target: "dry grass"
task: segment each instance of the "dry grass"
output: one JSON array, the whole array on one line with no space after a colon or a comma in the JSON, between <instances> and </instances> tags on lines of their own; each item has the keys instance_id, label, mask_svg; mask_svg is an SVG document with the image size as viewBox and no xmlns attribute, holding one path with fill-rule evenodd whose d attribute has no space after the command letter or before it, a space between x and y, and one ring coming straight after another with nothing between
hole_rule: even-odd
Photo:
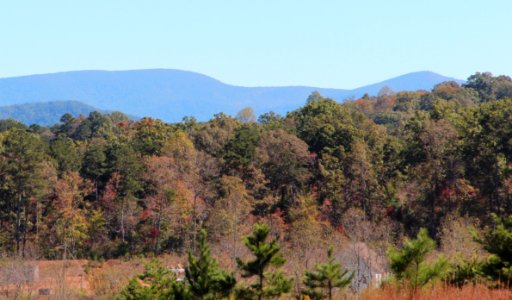
<instances>
[{"instance_id":1,"label":"dry grass","mask_svg":"<svg viewBox=\"0 0 512 300\"><path fill-rule=\"evenodd\" d=\"M143 272L145 264L149 262L151 258L133 258L129 260L116 259L102 262L82 260L52 261L41 260L37 261L25 261L13 259L0 260L0 299L63 299L67 300L78 299L113 299L128 282L131 277ZM172 267L183 265L184 258L168 255L163 255L158 258L164 265ZM39 296L40 290L49 290L49 296ZM34 272L34 267L38 267L37 277Z\"/></svg>"},{"instance_id":2,"label":"dry grass","mask_svg":"<svg viewBox=\"0 0 512 300\"><path fill-rule=\"evenodd\" d=\"M88 273L88 279L94 299L113 299L128 283L130 278L144 271L144 266L152 259L148 258L133 258L127 261L123 260L109 260L100 264L91 264ZM171 267L184 266L184 259L176 256L167 255L163 255L158 258L165 265Z\"/></svg>"},{"instance_id":3,"label":"dry grass","mask_svg":"<svg viewBox=\"0 0 512 300\"><path fill-rule=\"evenodd\" d=\"M416 293L412 293L408 290L404 289L398 289L395 287L390 286L380 289L374 289L368 291L362 295L361 299L366 300L387 300L391 299L404 300L457 300L461 299L468 300L499 300L512 299L512 290L508 289L492 289L482 285L466 285L461 288L453 287L446 287L439 285L437 286L420 289Z\"/></svg>"},{"instance_id":4,"label":"dry grass","mask_svg":"<svg viewBox=\"0 0 512 300\"><path fill-rule=\"evenodd\" d=\"M49 261L44 260L36 261L27 261L12 259L2 261L0 268L0 278L5 279L0 281L0 299L37 299L41 298L48 299L79 299L91 297L89 286L84 270L87 260ZM50 295L45 297L38 296L40 290L46 290L50 291Z\"/></svg>"}]
</instances>

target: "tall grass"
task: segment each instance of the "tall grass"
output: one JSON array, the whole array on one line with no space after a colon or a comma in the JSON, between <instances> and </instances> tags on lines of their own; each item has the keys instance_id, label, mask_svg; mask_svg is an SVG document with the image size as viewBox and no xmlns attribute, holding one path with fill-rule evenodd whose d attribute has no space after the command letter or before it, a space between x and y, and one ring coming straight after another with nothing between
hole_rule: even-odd
<instances>
[{"instance_id":1,"label":"tall grass","mask_svg":"<svg viewBox=\"0 0 512 300\"><path fill-rule=\"evenodd\" d=\"M459 287L438 285L422 288L413 293L407 289L399 289L393 286L389 286L382 288L369 290L362 295L361 299L366 300L389 300L393 299L402 300L457 300L461 299L466 300L499 300L512 299L512 290L507 288L498 288L496 289L490 288L482 284L472 284Z\"/></svg>"}]
</instances>

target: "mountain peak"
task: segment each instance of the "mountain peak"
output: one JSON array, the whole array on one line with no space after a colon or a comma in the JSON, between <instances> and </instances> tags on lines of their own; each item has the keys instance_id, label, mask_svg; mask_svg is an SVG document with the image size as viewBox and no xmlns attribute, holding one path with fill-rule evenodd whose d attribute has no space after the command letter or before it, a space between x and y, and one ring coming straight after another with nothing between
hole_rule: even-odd
<instances>
[{"instance_id":1,"label":"mountain peak","mask_svg":"<svg viewBox=\"0 0 512 300\"><path fill-rule=\"evenodd\" d=\"M216 113L223 112L234 115L241 109L248 106L252 107L258 114L270 111L282 114L300 107L311 92L317 91L340 102L350 97L359 97L366 93L375 96L382 87L387 86L395 91L424 89L429 90L438 83L453 79L428 71L415 72L392 78L388 80L351 90L322 88L302 86L274 87L243 87L226 84L211 77L195 72L172 69L143 69L119 71L92 70L74 71L6 78L0 79L0 105L56 101L72 99L103 110L121 111L130 115L149 116L173 122L181 120L185 115L192 115L201 120L207 120Z\"/></svg>"}]
</instances>

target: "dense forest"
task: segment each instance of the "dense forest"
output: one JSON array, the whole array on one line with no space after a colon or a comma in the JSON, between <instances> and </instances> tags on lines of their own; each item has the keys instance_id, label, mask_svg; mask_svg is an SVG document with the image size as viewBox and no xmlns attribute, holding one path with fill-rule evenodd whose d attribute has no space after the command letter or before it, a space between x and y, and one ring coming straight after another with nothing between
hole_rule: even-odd
<instances>
[{"instance_id":1,"label":"dense forest","mask_svg":"<svg viewBox=\"0 0 512 300\"><path fill-rule=\"evenodd\" d=\"M463 84L447 82L438 85L431 91L394 92L384 87L377 96L368 96L339 103L315 93L311 94L304 106L283 116L270 112L256 117L249 107L233 118L220 112L207 122L198 122L192 117L185 117L181 123L169 124L150 118L133 121L121 113L102 114L95 112L82 116L63 115L59 124L49 127L27 126L10 119L0 121L0 250L4 255L40 259L84 258L95 259L125 258L140 255L157 257L167 252L185 256L188 252L187 285L167 284L176 294L194 294L196 299L214 299L226 296L220 287L230 290L240 278L258 276L262 279L238 296L259 297L289 292L319 299L331 294L318 292L329 273L340 288L351 283L356 291L361 277L348 256L342 256L343 245L364 248L360 256L367 260L374 256L384 261L379 273L393 274L394 280L405 280L415 288L447 273L452 284L464 284L476 278L497 284L498 280L512 275L512 81L510 77L476 72ZM235 275L217 270L211 284L194 281L194 262L198 273L205 264L215 268L210 251L224 270L238 270ZM121 296L127 299L143 286L132 280ZM269 273L255 269L260 259L279 272ZM163 280L161 266L152 264L147 271ZM276 288L263 289L263 281Z\"/></svg>"}]
</instances>

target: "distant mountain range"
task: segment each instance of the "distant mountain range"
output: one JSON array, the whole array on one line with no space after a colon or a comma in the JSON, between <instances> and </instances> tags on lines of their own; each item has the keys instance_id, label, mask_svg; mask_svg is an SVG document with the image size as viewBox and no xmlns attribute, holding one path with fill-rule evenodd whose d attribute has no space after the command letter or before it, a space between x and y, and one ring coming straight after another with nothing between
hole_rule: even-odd
<instances>
[{"instance_id":1,"label":"distant mountain range","mask_svg":"<svg viewBox=\"0 0 512 300\"><path fill-rule=\"evenodd\" d=\"M149 116L171 122L179 121L185 116L193 116L200 120L209 120L215 113L222 112L233 115L243 108L250 106L259 114L270 111L282 114L300 107L311 92L318 91L324 96L340 101L354 97L360 97L366 93L375 96L382 87L387 86L395 91L414 90L429 90L438 83L451 80L463 81L426 71L411 73L373 84L354 89L331 89L303 86L269 87L243 87L226 84L207 76L193 72L169 69L152 69L148 70L116 71L78 71L5 78L0 78L0 107L0 118L13 117L26 123L49 124L56 122L62 113L86 114L92 110L120 111L133 116ZM32 103L43 103L38 106Z\"/></svg>"},{"instance_id":2,"label":"distant mountain range","mask_svg":"<svg viewBox=\"0 0 512 300\"><path fill-rule=\"evenodd\" d=\"M4 106L0 106L0 119L4 119L13 118L27 125L36 124L45 126L49 126L58 123L63 114L69 113L75 116L83 115L87 116L90 112L97 111L102 113L106 113L108 112L80 102L78 101L53 101L49 102L42 102L22 104L17 104Z\"/></svg>"}]
</instances>

